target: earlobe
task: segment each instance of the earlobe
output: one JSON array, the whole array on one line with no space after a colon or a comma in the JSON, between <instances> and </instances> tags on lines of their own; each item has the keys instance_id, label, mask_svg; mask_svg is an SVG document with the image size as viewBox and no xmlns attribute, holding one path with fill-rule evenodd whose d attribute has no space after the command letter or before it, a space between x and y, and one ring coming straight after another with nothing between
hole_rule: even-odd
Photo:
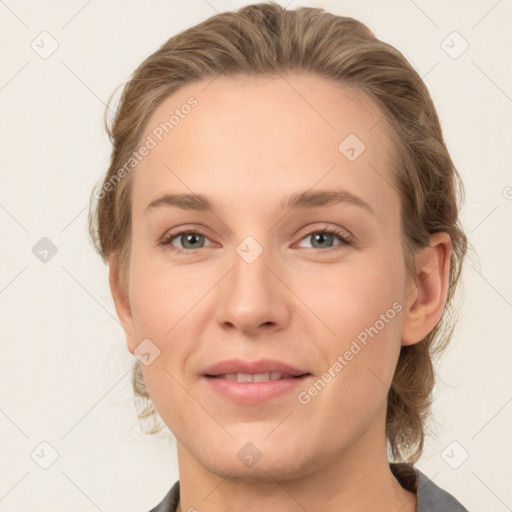
<instances>
[{"instance_id":1,"label":"earlobe","mask_svg":"<svg viewBox=\"0 0 512 512\"><path fill-rule=\"evenodd\" d=\"M131 309L127 292L122 285L120 278L120 271L118 258L115 254L110 255L108 260L109 268L109 284L117 315L124 330L128 345L129 350L132 354L136 346L135 337L135 333Z\"/></svg>"},{"instance_id":2,"label":"earlobe","mask_svg":"<svg viewBox=\"0 0 512 512\"><path fill-rule=\"evenodd\" d=\"M449 283L451 244L449 233L441 232L431 236L430 246L419 251L415 256L415 264L416 274L409 279L412 284L406 298L406 306L404 322L402 330L402 345L412 345L424 339L434 328L441 318L446 303Z\"/></svg>"}]
</instances>

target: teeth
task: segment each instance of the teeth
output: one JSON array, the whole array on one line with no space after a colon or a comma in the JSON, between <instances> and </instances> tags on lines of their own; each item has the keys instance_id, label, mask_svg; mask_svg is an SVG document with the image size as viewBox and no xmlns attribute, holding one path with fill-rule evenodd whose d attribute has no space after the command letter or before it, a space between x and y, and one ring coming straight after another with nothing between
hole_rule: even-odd
<instances>
[{"instance_id":1,"label":"teeth","mask_svg":"<svg viewBox=\"0 0 512 512\"><path fill-rule=\"evenodd\" d=\"M268 373L258 374L235 373L222 375L218 378L224 378L229 380L233 380L239 382L265 382L271 380L276 380L283 379L292 378L293 376L289 374L284 374L277 372L272 371Z\"/></svg>"},{"instance_id":2,"label":"teeth","mask_svg":"<svg viewBox=\"0 0 512 512\"><path fill-rule=\"evenodd\" d=\"M252 374L248 374L238 373L236 374L237 382L252 382L253 380L253 376Z\"/></svg>"},{"instance_id":3,"label":"teeth","mask_svg":"<svg viewBox=\"0 0 512 512\"><path fill-rule=\"evenodd\" d=\"M268 373L264 373L266 374L254 374L252 378L252 381L255 382L262 382L270 380L270 374Z\"/></svg>"}]
</instances>

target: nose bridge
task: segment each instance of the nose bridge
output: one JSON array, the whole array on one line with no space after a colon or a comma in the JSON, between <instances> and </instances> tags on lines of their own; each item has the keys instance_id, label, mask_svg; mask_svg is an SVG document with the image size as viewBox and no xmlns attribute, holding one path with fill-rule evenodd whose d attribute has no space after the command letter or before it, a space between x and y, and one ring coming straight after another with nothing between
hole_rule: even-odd
<instances>
[{"instance_id":1,"label":"nose bridge","mask_svg":"<svg viewBox=\"0 0 512 512\"><path fill-rule=\"evenodd\" d=\"M233 269L231 273L231 283L230 283L232 295L236 300L235 304L241 310L249 310L267 303L271 300L273 286L272 279L273 276L268 267L272 258L271 252L267 244L259 243L254 236L248 235L235 249L235 254L233 258Z\"/></svg>"},{"instance_id":2,"label":"nose bridge","mask_svg":"<svg viewBox=\"0 0 512 512\"><path fill-rule=\"evenodd\" d=\"M287 308L284 301L283 290L284 286L274 274L276 270L271 268L276 265L276 260L273 256L271 250L253 236L248 235L236 247L232 259L232 268L226 277L226 281L222 287L219 307L217 311L218 322L225 325L227 323L237 327L241 330L250 331L270 322L276 325L281 324L285 319Z\"/></svg>"}]
</instances>

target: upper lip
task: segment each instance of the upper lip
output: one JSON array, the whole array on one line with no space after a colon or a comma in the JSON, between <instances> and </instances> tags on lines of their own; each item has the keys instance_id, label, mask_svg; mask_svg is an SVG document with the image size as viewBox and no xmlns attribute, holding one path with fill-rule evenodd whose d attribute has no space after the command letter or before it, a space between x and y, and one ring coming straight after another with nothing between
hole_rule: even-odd
<instances>
[{"instance_id":1,"label":"upper lip","mask_svg":"<svg viewBox=\"0 0 512 512\"><path fill-rule=\"evenodd\" d=\"M240 359L231 359L218 362L204 369L202 375L221 375L238 373L253 374L263 374L273 372L278 372L295 376L300 376L309 373L305 370L294 367L281 361L268 359L262 359L254 361L247 361Z\"/></svg>"}]
</instances>

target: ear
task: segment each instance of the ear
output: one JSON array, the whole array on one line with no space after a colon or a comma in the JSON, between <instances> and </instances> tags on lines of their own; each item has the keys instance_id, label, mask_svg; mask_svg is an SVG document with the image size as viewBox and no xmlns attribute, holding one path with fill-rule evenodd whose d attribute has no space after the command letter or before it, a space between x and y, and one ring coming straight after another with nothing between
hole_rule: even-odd
<instances>
[{"instance_id":1,"label":"ear","mask_svg":"<svg viewBox=\"0 0 512 512\"><path fill-rule=\"evenodd\" d=\"M440 320L446 303L449 282L450 262L450 256L452 248L451 239L448 233L440 232L431 236L430 245L414 255L415 267L415 275L411 276L409 290L406 300L406 307L404 323L402 329L402 345L407 346L419 342L431 332Z\"/></svg>"},{"instance_id":2,"label":"ear","mask_svg":"<svg viewBox=\"0 0 512 512\"><path fill-rule=\"evenodd\" d=\"M117 255L111 254L108 259L109 265L109 284L115 307L118 317L125 333L129 351L133 354L133 352L137 346L133 319L128 296L123 287L120 280L120 272L119 261Z\"/></svg>"}]
</instances>

